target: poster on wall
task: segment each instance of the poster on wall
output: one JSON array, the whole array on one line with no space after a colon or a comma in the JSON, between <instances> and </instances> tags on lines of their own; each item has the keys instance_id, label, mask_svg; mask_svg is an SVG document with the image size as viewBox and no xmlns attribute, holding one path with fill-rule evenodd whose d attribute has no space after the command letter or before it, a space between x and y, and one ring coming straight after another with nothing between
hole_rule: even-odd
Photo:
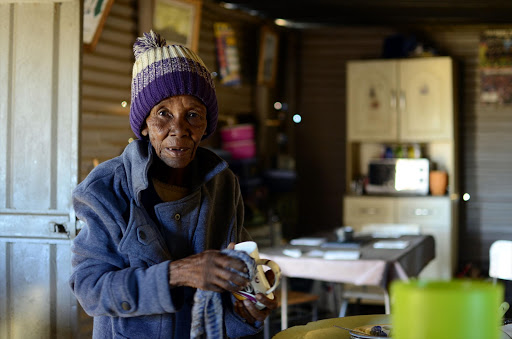
<instances>
[{"instance_id":1,"label":"poster on wall","mask_svg":"<svg viewBox=\"0 0 512 339\"><path fill-rule=\"evenodd\" d=\"M268 27L264 26L262 29L261 34L260 49L258 65L258 84L263 85L267 85L271 87L275 86L277 70L278 51L278 47L279 39L277 33Z\"/></svg>"},{"instance_id":2,"label":"poster on wall","mask_svg":"<svg viewBox=\"0 0 512 339\"><path fill-rule=\"evenodd\" d=\"M479 65L480 87L480 102L486 104L512 105L512 30L500 29L495 30L487 30L482 34L479 46Z\"/></svg>"},{"instance_id":3,"label":"poster on wall","mask_svg":"<svg viewBox=\"0 0 512 339\"><path fill-rule=\"evenodd\" d=\"M160 33L166 40L168 45L175 44L179 44L184 45L197 52L200 25L202 0L155 0L153 14L153 26L154 30Z\"/></svg>"},{"instance_id":4,"label":"poster on wall","mask_svg":"<svg viewBox=\"0 0 512 339\"><path fill-rule=\"evenodd\" d=\"M86 51L93 52L99 39L105 22L114 0L84 0L83 15L83 43Z\"/></svg>"},{"instance_id":5,"label":"poster on wall","mask_svg":"<svg viewBox=\"0 0 512 339\"><path fill-rule=\"evenodd\" d=\"M216 22L214 25L214 31L216 43L217 59L221 81L221 83L227 86L233 86L241 84L240 67L235 33L230 24L222 22Z\"/></svg>"}]
</instances>

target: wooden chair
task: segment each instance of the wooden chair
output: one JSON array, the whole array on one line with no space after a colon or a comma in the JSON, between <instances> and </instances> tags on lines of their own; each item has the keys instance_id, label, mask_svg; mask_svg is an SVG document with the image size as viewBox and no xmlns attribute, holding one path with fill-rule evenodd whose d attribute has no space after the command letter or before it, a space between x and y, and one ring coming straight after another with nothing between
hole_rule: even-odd
<instances>
[{"instance_id":1,"label":"wooden chair","mask_svg":"<svg viewBox=\"0 0 512 339\"><path fill-rule=\"evenodd\" d=\"M317 303L319 296L315 294L308 293L296 291L288 291L288 306L310 303L311 305L312 321L318 320L318 307ZM264 339L270 339L270 316L265 320L264 327ZM281 307L281 290L277 290L274 294L277 299L278 303L278 308Z\"/></svg>"}]
</instances>

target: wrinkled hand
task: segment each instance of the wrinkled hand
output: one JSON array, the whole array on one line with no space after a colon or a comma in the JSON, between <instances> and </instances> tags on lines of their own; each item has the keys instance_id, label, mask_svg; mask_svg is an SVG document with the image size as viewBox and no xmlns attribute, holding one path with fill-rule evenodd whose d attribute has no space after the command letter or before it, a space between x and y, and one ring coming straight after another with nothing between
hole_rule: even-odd
<instances>
[{"instance_id":1,"label":"wrinkled hand","mask_svg":"<svg viewBox=\"0 0 512 339\"><path fill-rule=\"evenodd\" d=\"M272 311L278 307L278 303L277 298L271 299L261 293L256 294L256 299L262 304L267 306L260 311L256 306L256 304L248 300L242 300L244 301L237 300L234 305L235 312L245 319L249 324L253 325L257 321L263 322L268 316ZM274 280L274 276L273 272L269 270L265 272L267 280L269 281L270 285L272 285Z\"/></svg>"},{"instance_id":2,"label":"wrinkled hand","mask_svg":"<svg viewBox=\"0 0 512 339\"><path fill-rule=\"evenodd\" d=\"M217 250L208 250L201 253L182 259L170 262L170 285L174 287L179 286L187 286L200 289L207 291L221 292L226 291L235 292L244 288L249 284L249 280L228 269L229 267L241 272L247 272L247 268L244 263L240 260L221 253Z\"/></svg>"}]
</instances>

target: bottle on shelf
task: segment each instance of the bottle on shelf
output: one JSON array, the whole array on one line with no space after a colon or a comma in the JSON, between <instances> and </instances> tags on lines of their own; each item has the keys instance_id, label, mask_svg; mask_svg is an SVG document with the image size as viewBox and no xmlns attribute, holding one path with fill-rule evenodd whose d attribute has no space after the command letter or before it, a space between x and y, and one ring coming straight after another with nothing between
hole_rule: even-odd
<instances>
[{"instance_id":1,"label":"bottle on shelf","mask_svg":"<svg viewBox=\"0 0 512 339\"><path fill-rule=\"evenodd\" d=\"M421 149L419 144L413 144L413 158L421 158L422 154L421 153Z\"/></svg>"},{"instance_id":2,"label":"bottle on shelf","mask_svg":"<svg viewBox=\"0 0 512 339\"><path fill-rule=\"evenodd\" d=\"M383 158L390 159L388 158L393 158L394 156L394 154L392 148L390 146L386 146L384 151Z\"/></svg>"},{"instance_id":3,"label":"bottle on shelf","mask_svg":"<svg viewBox=\"0 0 512 339\"><path fill-rule=\"evenodd\" d=\"M407 156L407 150L406 146L402 144L398 144L395 148L395 152L394 157L397 158L406 158Z\"/></svg>"}]
</instances>

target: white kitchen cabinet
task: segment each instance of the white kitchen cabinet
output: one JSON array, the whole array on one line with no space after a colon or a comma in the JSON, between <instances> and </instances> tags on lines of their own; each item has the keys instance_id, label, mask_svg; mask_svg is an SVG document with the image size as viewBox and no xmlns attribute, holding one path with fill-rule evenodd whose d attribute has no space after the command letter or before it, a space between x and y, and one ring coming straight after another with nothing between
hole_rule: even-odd
<instances>
[{"instance_id":1,"label":"white kitchen cabinet","mask_svg":"<svg viewBox=\"0 0 512 339\"><path fill-rule=\"evenodd\" d=\"M349 141L372 141L425 142L437 140L449 140L453 138L454 94L454 66L451 58L446 57L387 60L351 61L347 62L347 136Z\"/></svg>"},{"instance_id":2,"label":"white kitchen cabinet","mask_svg":"<svg viewBox=\"0 0 512 339\"><path fill-rule=\"evenodd\" d=\"M347 64L347 98L348 140L385 140L396 139L398 128L397 100L396 102L398 81L397 74L397 61L349 61Z\"/></svg>"},{"instance_id":3,"label":"white kitchen cabinet","mask_svg":"<svg viewBox=\"0 0 512 339\"><path fill-rule=\"evenodd\" d=\"M361 230L361 227L366 224L393 223L395 222L395 211L393 199L388 198L376 197L351 196L344 199L344 226L351 226L356 232Z\"/></svg>"},{"instance_id":4,"label":"white kitchen cabinet","mask_svg":"<svg viewBox=\"0 0 512 339\"><path fill-rule=\"evenodd\" d=\"M453 275L455 268L454 264L456 256L453 237L455 233L452 227L452 203L449 197L411 197L405 198L397 197L346 196L344 200L344 225L351 226L358 232L364 224L410 224L419 225L421 234L428 234L434 236L436 254L435 259L428 264L420 274L420 278L439 279L449 280Z\"/></svg>"},{"instance_id":5,"label":"white kitchen cabinet","mask_svg":"<svg viewBox=\"0 0 512 339\"><path fill-rule=\"evenodd\" d=\"M452 227L452 215L451 202L449 197L416 197L407 199L394 198L397 210L396 219L396 223L416 224L420 226L421 233L433 235L435 242L435 248L436 252L434 260L430 262L420 274L420 278L441 279L449 280L452 277L455 270L454 261L456 254L452 245L454 243L453 234L455 233Z\"/></svg>"},{"instance_id":6,"label":"white kitchen cabinet","mask_svg":"<svg viewBox=\"0 0 512 339\"><path fill-rule=\"evenodd\" d=\"M349 61L347 65L347 95L346 194L344 198L343 224L360 230L363 224L418 224L422 233L434 235L436 243L436 257L421 273L420 277L435 279L450 279L455 272L457 246L456 242L459 189L457 161L458 154L457 127L457 107L455 91L455 64L449 56L425 58ZM431 168L445 170L448 174L448 193L443 196L398 196L390 194L386 196L371 196L352 189L354 180L360 182L368 173L368 163L374 158L381 158L385 148L404 149L413 145L420 146L422 157L430 159Z\"/></svg>"}]
</instances>

